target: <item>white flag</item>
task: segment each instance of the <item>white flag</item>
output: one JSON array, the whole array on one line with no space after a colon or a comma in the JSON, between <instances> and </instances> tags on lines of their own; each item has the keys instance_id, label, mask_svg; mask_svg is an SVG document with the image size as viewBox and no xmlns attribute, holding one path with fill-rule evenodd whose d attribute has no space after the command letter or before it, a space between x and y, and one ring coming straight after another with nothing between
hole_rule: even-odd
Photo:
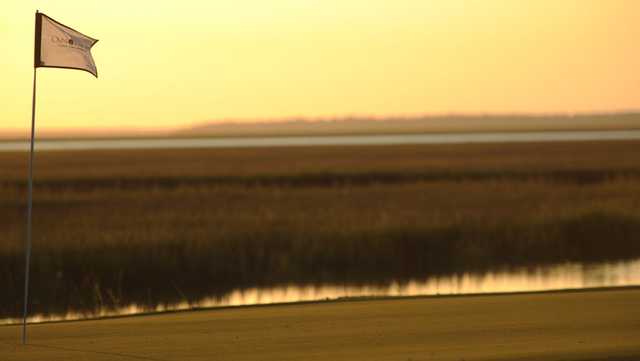
<instances>
[{"instance_id":1,"label":"white flag","mask_svg":"<svg viewBox=\"0 0 640 361\"><path fill-rule=\"evenodd\" d=\"M93 45L98 41L56 21L49 17L41 13L36 13L35 52L35 67L48 67L74 69L85 70L97 77L97 70L90 51Z\"/></svg>"}]
</instances>

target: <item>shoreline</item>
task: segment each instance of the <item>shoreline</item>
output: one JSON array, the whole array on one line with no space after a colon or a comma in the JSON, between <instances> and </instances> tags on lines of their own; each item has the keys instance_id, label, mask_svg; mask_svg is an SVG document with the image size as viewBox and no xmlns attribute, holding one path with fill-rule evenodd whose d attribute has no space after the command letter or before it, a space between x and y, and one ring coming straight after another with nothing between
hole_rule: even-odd
<instances>
[{"instance_id":1,"label":"shoreline","mask_svg":"<svg viewBox=\"0 0 640 361\"><path fill-rule=\"evenodd\" d=\"M597 132L613 132L636 131L640 130L640 126L576 128L568 127L519 128L507 129L451 129L427 131L376 131L314 132L288 132L271 133L267 132L245 133L209 133L201 135L191 134L146 135L86 136L54 136L50 137L45 135L36 139L36 141L57 142L82 141L101 141L162 140L206 140L210 139L219 140L227 138L231 139L256 138L279 138L302 137L306 138L339 137L397 136L452 135L502 134L525 133L555 133L578 132L590 133ZM0 137L0 143L29 143L30 139L26 137Z\"/></svg>"},{"instance_id":2,"label":"shoreline","mask_svg":"<svg viewBox=\"0 0 640 361\"><path fill-rule=\"evenodd\" d=\"M628 128L630 129L558 130L505 131L485 132L415 132L356 134L328 134L324 135L312 134L289 135L285 134L269 135L225 136L163 137L135 138L97 138L39 139L37 148L39 152L130 150L212 149L276 148L307 147L347 147L370 146L425 145L504 144L531 143L543 143L625 141L636 141L640 139L640 128ZM0 140L0 153L23 153L28 151L28 140Z\"/></svg>"},{"instance_id":3,"label":"shoreline","mask_svg":"<svg viewBox=\"0 0 640 361\"><path fill-rule=\"evenodd\" d=\"M563 294L635 291L640 290L640 285L633 285L629 286L616 286L581 288L558 289L531 291L495 292L479 293L457 294L427 295L397 296L373 296L351 297L342 297L333 299L256 304L203 307L197 307L185 309L147 312L128 314L75 319L55 320L36 322L28 322L27 325L38 325L81 322L146 317L159 316L182 313L199 312L207 312L261 308L284 307L292 306L315 305L326 305L340 303L379 301L398 301L403 300L472 298L485 297L518 296L553 294ZM19 323L4 324L0 323L0 328L11 327L19 327L23 325L18 319Z\"/></svg>"}]
</instances>

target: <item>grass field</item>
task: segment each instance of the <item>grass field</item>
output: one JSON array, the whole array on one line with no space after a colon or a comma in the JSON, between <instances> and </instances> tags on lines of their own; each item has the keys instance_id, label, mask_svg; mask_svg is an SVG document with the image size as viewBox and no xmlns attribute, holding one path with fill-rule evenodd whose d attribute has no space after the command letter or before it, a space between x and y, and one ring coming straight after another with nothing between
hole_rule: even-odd
<instances>
[{"instance_id":1,"label":"grass field","mask_svg":"<svg viewBox=\"0 0 640 361\"><path fill-rule=\"evenodd\" d=\"M36 154L32 287L32 313L65 312L71 310L90 311L100 307L113 308L133 303L152 306L224 294L231 289L292 283L309 284L380 283L418 279L431 275L570 261L587 262L640 258L640 244L634 236L640 233L640 141L616 142L340 147L53 152ZM5 287L0 298L0 318L20 315L22 299L26 153L0 153L0 281Z\"/></svg>"},{"instance_id":2,"label":"grass field","mask_svg":"<svg viewBox=\"0 0 640 361\"><path fill-rule=\"evenodd\" d=\"M0 326L0 359L8 361L43 360L51 361L66 360L152 360L156 361L241 360L435 360L517 360L558 361L637 360L640 356L640 290L633 290L490 296L426 298L241 308L154 315L150 316L34 325L29 328L30 345L19 345L20 328L16 326Z\"/></svg>"}]
</instances>

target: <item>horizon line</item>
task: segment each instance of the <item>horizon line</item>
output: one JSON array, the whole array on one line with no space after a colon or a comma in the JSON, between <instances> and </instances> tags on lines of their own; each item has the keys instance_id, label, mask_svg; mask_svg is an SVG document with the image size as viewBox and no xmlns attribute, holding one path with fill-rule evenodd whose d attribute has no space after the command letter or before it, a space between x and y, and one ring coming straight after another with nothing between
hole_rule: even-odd
<instances>
[{"instance_id":1,"label":"horizon line","mask_svg":"<svg viewBox=\"0 0 640 361\"><path fill-rule=\"evenodd\" d=\"M511 117L537 119L561 117L561 118L599 117L616 116L629 116L640 115L640 109L622 109L620 110L573 112L460 112L409 114L371 115L359 114L328 116L293 116L266 118L224 118L191 122L186 125L150 127L133 126L128 127L41 127L37 132L42 136L50 138L63 135L58 133L66 133L71 136L107 137L111 136L134 137L154 135L159 136L170 136L180 132L191 131L201 127L212 126L280 125L290 123L323 123L357 121L363 121L380 122L398 120L420 120L457 118L462 119L476 119L491 118L502 119ZM23 128L0 128L0 139L21 139L29 130L27 125Z\"/></svg>"}]
</instances>

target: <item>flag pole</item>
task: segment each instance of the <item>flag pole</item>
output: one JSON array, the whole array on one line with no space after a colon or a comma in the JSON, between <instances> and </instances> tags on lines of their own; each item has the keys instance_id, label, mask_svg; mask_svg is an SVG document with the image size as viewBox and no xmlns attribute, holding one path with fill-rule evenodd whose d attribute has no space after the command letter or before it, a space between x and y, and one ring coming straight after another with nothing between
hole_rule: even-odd
<instances>
[{"instance_id":1,"label":"flag pole","mask_svg":"<svg viewBox=\"0 0 640 361\"><path fill-rule=\"evenodd\" d=\"M27 219L26 242L25 249L26 253L25 260L25 273L24 296L23 321L23 327L22 338L23 344L26 344L26 330L28 310L28 302L30 267L30 263L32 236L32 215L33 171L34 149L35 121L35 109L36 87L36 69L34 66L33 75L32 113L30 149L28 177L28 200Z\"/></svg>"},{"instance_id":2,"label":"flag pole","mask_svg":"<svg viewBox=\"0 0 640 361\"><path fill-rule=\"evenodd\" d=\"M33 182L34 141L35 135L35 120L36 98L36 84L37 68L34 62L33 75L32 106L30 149L28 172L28 190L27 223L26 235L25 254L25 272L24 295L22 343L26 345L26 331L28 311L29 278L30 274L30 266L32 235L32 224ZM34 50L37 46L37 40L34 45ZM36 26L36 39L38 36ZM37 20L38 11L36 11L36 18ZM37 49L33 51L37 53Z\"/></svg>"}]
</instances>

